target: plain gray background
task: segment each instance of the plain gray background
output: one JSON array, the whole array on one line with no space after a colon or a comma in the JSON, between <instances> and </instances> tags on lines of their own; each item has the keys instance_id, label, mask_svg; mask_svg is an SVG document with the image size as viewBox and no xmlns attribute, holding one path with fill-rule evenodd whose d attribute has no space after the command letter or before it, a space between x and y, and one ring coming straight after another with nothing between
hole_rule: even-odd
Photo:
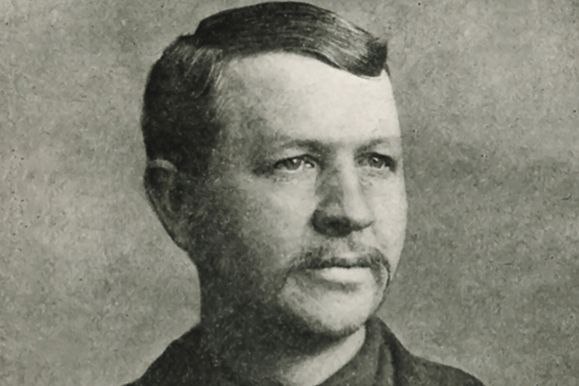
<instances>
[{"instance_id":1,"label":"plain gray background","mask_svg":"<svg viewBox=\"0 0 579 386\"><path fill-rule=\"evenodd\" d=\"M401 266L381 314L408 347L417 353L464 368L491 385L578 385L579 361L579 71L579 4L576 0L442 1L344 1L313 1L336 11L389 40L391 69L404 132L410 211L408 236ZM220 9L251 3L247 1L176 1L0 0L0 72L0 224L0 385L115 385L138 376L166 345L196 321L198 305L195 271L184 254L171 244L144 198L140 180L145 160L139 124L141 94L149 67L176 35L193 31L200 19Z\"/></svg>"}]
</instances>

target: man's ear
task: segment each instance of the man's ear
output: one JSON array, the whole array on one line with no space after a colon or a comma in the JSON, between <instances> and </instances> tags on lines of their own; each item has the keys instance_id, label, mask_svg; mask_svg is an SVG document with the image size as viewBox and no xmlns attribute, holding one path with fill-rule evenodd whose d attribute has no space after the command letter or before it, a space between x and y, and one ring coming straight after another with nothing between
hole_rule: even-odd
<instances>
[{"instance_id":1,"label":"man's ear","mask_svg":"<svg viewBox=\"0 0 579 386\"><path fill-rule=\"evenodd\" d=\"M189 236L189 226L184 192L180 174L176 167L170 162L166 160L156 160L148 163L144 176L144 185L149 201L167 232L178 246L185 250L188 250Z\"/></svg>"}]
</instances>

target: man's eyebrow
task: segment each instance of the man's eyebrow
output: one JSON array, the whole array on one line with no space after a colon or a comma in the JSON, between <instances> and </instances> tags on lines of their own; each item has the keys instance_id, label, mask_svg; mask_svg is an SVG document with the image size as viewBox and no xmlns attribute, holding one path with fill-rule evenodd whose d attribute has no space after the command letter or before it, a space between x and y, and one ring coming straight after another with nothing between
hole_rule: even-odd
<instances>
[{"instance_id":1,"label":"man's eyebrow","mask_svg":"<svg viewBox=\"0 0 579 386\"><path fill-rule=\"evenodd\" d=\"M365 149L383 145L390 147L397 148L401 147L402 141L400 136L383 136L372 139L366 143L361 144L361 148Z\"/></svg>"},{"instance_id":2,"label":"man's eyebrow","mask_svg":"<svg viewBox=\"0 0 579 386\"><path fill-rule=\"evenodd\" d=\"M298 139L281 136L274 137L273 151L296 148L306 149L313 152L323 154L331 151L332 147L340 144L340 141L330 142L319 139ZM359 152L363 152L379 146L384 146L395 152L400 152L401 146L401 140L400 136L381 136L365 141L354 142L353 145L354 149Z\"/></svg>"},{"instance_id":3,"label":"man's eyebrow","mask_svg":"<svg viewBox=\"0 0 579 386\"><path fill-rule=\"evenodd\" d=\"M389 152L391 156L398 157L402 157L402 140L400 136L390 136L386 137L381 137L373 139L366 143L361 145L357 150L362 153L370 151L376 148L383 147Z\"/></svg>"},{"instance_id":4,"label":"man's eyebrow","mask_svg":"<svg viewBox=\"0 0 579 386\"><path fill-rule=\"evenodd\" d=\"M315 139L293 139L282 137L277 137L273 148L280 149L297 148L301 148L308 149L320 153L326 151L328 147L328 143L324 144L322 141Z\"/></svg>"}]
</instances>

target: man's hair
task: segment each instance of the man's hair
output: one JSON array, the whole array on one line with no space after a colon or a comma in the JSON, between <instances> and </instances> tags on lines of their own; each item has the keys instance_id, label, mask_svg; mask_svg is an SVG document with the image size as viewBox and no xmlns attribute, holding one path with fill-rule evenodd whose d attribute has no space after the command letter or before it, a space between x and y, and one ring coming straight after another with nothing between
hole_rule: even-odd
<instances>
[{"instance_id":1,"label":"man's hair","mask_svg":"<svg viewBox=\"0 0 579 386\"><path fill-rule=\"evenodd\" d=\"M234 58L273 52L287 52L313 57L333 67L347 71L358 76L377 77L386 69L387 49L385 42L380 41L369 33L330 11L309 4L294 2L274 2L233 9L221 12L202 20L194 34L180 36L165 50L162 56L152 67L145 90L142 118L142 128L147 156L150 163L159 160L169 161L178 169L196 176L203 176L207 170L212 149L216 144L220 127L214 106L217 95L216 84L226 63Z\"/></svg>"}]
</instances>

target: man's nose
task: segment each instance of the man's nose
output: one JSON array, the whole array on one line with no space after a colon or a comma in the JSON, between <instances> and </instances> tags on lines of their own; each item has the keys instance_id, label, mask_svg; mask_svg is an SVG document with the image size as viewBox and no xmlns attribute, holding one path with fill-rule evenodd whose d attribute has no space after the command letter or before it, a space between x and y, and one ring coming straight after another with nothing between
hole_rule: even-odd
<instances>
[{"instance_id":1,"label":"man's nose","mask_svg":"<svg viewBox=\"0 0 579 386\"><path fill-rule=\"evenodd\" d=\"M359 177L355 170L336 170L321 183L319 187L319 194L321 198L318 206L314 212L312 218L312 225L317 232L330 237L343 237L348 235L353 232L360 231L370 226L374 221L374 215L369 206L361 185Z\"/></svg>"}]
</instances>

